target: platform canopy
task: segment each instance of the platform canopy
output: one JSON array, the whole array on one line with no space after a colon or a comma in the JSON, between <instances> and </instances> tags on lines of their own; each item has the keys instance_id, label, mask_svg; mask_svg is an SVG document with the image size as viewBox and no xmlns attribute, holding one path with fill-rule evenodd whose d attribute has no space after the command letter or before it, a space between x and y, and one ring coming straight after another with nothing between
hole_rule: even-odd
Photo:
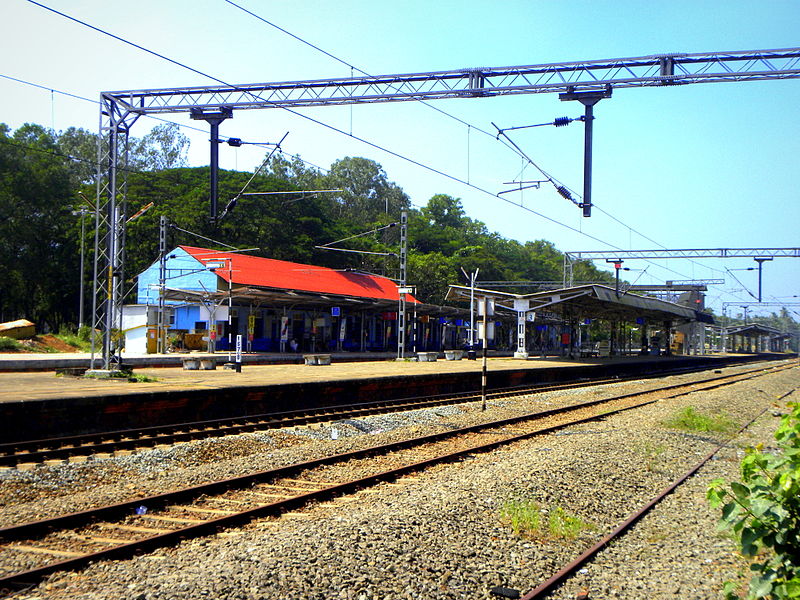
<instances>
[{"instance_id":1,"label":"platform canopy","mask_svg":"<svg viewBox=\"0 0 800 600\"><path fill-rule=\"evenodd\" d=\"M767 336L784 338L791 337L789 334L785 334L776 328L758 323L751 323L751 324L732 326L726 327L726 335L737 335L747 337Z\"/></svg>"},{"instance_id":2,"label":"platform canopy","mask_svg":"<svg viewBox=\"0 0 800 600\"><path fill-rule=\"evenodd\" d=\"M494 298L495 307L517 312L527 302L527 310L534 312L540 311L558 313L564 318L590 318L634 321L640 318L653 322L671 321L675 323L696 321L712 323L713 317L688 307L658 299L638 295L627 292L617 294L616 289L598 284L582 285L582 286L525 294L515 294L493 290L454 285L449 286L447 300L469 300L471 296Z\"/></svg>"},{"instance_id":3,"label":"platform canopy","mask_svg":"<svg viewBox=\"0 0 800 600\"><path fill-rule=\"evenodd\" d=\"M399 287L396 282L386 277L353 269L338 269L189 246L178 246L169 256L166 267L168 273L178 273L168 279L178 284L165 287L165 301L194 304L219 305L231 300L237 304L305 309L320 309L336 306L357 310L394 312L398 310ZM412 294L406 294L407 310L421 315L464 316L464 308L445 307L420 303ZM159 265L155 263L148 270L155 273Z\"/></svg>"}]
</instances>

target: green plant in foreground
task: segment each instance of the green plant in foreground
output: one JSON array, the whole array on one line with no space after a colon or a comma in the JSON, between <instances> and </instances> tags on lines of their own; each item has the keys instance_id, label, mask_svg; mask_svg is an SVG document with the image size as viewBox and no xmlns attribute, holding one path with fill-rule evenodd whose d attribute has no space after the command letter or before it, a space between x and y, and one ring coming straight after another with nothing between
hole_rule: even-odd
<instances>
[{"instance_id":1,"label":"green plant in foreground","mask_svg":"<svg viewBox=\"0 0 800 600\"><path fill-rule=\"evenodd\" d=\"M541 515L541 508L539 504L531 500L509 500L505 502L500 511L501 520L511 525L511 527L515 534L520 534L530 532L538 532Z\"/></svg>"},{"instance_id":2,"label":"green plant in foreground","mask_svg":"<svg viewBox=\"0 0 800 600\"><path fill-rule=\"evenodd\" d=\"M680 410L672 417L662 422L664 425L671 428L689 431L706 432L729 432L735 430L736 426L734 422L724 414L714 416L698 412L694 407L689 406Z\"/></svg>"},{"instance_id":3,"label":"green plant in foreground","mask_svg":"<svg viewBox=\"0 0 800 600\"><path fill-rule=\"evenodd\" d=\"M661 457L666 452L666 447L662 444L656 444L647 440L642 446L642 451L645 455L645 466L647 471L653 471L657 462L660 462Z\"/></svg>"},{"instance_id":4,"label":"green plant in foreground","mask_svg":"<svg viewBox=\"0 0 800 600\"><path fill-rule=\"evenodd\" d=\"M17 350L21 348L21 344L15 339L3 336L0 336L0 351L11 350Z\"/></svg>"},{"instance_id":5,"label":"green plant in foreground","mask_svg":"<svg viewBox=\"0 0 800 600\"><path fill-rule=\"evenodd\" d=\"M557 507L549 512L548 520L549 532L552 537L560 538L573 539L582 531L592 527L578 517L569 514L560 507Z\"/></svg>"},{"instance_id":6,"label":"green plant in foreground","mask_svg":"<svg viewBox=\"0 0 800 600\"><path fill-rule=\"evenodd\" d=\"M521 499L523 500L509 500L505 502L500 511L501 521L510 525L515 534L536 537L544 537L573 539L582 531L592 527L577 516L571 515L560 507L552 508L546 511L536 501ZM544 529L543 517L546 513L546 532Z\"/></svg>"},{"instance_id":7,"label":"green plant in foreground","mask_svg":"<svg viewBox=\"0 0 800 600\"><path fill-rule=\"evenodd\" d=\"M713 480L708 490L708 499L713 507L722 507L721 528L732 530L743 555L757 559L750 566L755 574L751 577L747 598L779 600L800 598L800 403L790 403L791 413L784 416L774 435L781 452L775 454L762 452L761 448L749 448L741 464L741 481L728 484L722 479ZM736 583L730 582L725 587L726 597L730 600L737 598Z\"/></svg>"}]
</instances>

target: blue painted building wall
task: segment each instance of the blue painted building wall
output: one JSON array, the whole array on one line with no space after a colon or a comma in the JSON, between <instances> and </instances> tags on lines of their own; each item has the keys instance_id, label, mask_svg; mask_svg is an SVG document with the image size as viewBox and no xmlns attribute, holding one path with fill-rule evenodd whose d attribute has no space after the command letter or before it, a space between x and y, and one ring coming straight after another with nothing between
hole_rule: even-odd
<instances>
[{"instance_id":1,"label":"blue painted building wall","mask_svg":"<svg viewBox=\"0 0 800 600\"><path fill-rule=\"evenodd\" d=\"M212 291L218 291L218 276L205 268L203 264L178 247L168 254L166 265L166 287L201 291L205 290ZM159 293L158 287L159 279L159 261L156 261L138 276L137 289L137 303L142 304L158 305ZM175 301L168 301L167 304L174 307L175 321L171 326L172 329L192 330L200 319L200 307L196 305L185 305Z\"/></svg>"}]
</instances>

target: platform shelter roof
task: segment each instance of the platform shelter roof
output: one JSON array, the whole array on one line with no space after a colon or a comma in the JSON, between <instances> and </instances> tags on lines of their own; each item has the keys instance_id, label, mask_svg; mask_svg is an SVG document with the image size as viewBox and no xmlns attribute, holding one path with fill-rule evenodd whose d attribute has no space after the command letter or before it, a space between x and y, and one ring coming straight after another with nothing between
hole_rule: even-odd
<instances>
[{"instance_id":1,"label":"platform shelter roof","mask_svg":"<svg viewBox=\"0 0 800 600\"><path fill-rule=\"evenodd\" d=\"M520 305L528 305L527 311L542 311L560 313L564 317L629 320L633 321L638 318L644 318L650 321L660 321L687 322L692 321L713 322L712 317L688 307L654 298L637 295L629 292L622 292L618 294L614 288L598 284L591 284L574 287L526 294L515 294L493 290L476 288L473 293L477 297L495 298L495 306L516 311ZM451 285L448 291L447 299L469 300L472 289L467 286Z\"/></svg>"},{"instance_id":2,"label":"platform shelter roof","mask_svg":"<svg viewBox=\"0 0 800 600\"><path fill-rule=\"evenodd\" d=\"M399 302L398 284L388 278L355 270L339 270L325 267L279 260L231 252L218 251L188 246L179 246L182 250L207 267L214 264L220 264L215 270L216 275L224 282L230 282L232 287L249 289L253 293L258 290L265 291L272 290L282 293L291 292L314 295L325 295L366 300ZM406 299L410 304L419 302L410 294L406 294Z\"/></svg>"},{"instance_id":3,"label":"platform shelter roof","mask_svg":"<svg viewBox=\"0 0 800 600\"><path fill-rule=\"evenodd\" d=\"M738 335L747 337L752 336L766 336L768 335L773 337L785 335L781 331L773 327L758 323L749 324L734 326L729 326L726 330L727 335Z\"/></svg>"},{"instance_id":4,"label":"platform shelter roof","mask_svg":"<svg viewBox=\"0 0 800 600\"><path fill-rule=\"evenodd\" d=\"M324 267L189 246L177 247L202 265L202 269L212 269L219 281L216 289L203 289L166 286L165 297L167 301L190 303L221 304L230 298L236 302L275 307L318 308L337 306L359 310L382 311L397 311L399 300L398 283L386 277L354 270L340 270ZM429 315L461 317L469 313L462 308L422 304L411 294L406 294L407 310Z\"/></svg>"}]
</instances>

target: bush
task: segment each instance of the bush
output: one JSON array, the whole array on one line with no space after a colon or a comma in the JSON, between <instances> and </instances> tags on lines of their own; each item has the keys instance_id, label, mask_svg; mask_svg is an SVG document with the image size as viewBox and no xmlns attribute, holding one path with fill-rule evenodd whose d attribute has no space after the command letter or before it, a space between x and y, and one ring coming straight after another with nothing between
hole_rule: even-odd
<instances>
[{"instance_id":1,"label":"bush","mask_svg":"<svg viewBox=\"0 0 800 600\"><path fill-rule=\"evenodd\" d=\"M0 336L0 351L17 350L21 348L21 346L17 340L4 336Z\"/></svg>"},{"instance_id":2,"label":"bush","mask_svg":"<svg viewBox=\"0 0 800 600\"><path fill-rule=\"evenodd\" d=\"M747 598L779 600L800 598L800 403L790 403L791 413L784 416L775 434L780 451L774 454L763 452L761 447L749 449L741 464L742 481L728 484L720 479L713 481L708 489L708 497L713 507L722 507L721 528L732 530L743 555L757 558L750 567L754 574L750 582ZM727 599L738 598L735 592L736 584L728 583L725 590Z\"/></svg>"}]
</instances>

